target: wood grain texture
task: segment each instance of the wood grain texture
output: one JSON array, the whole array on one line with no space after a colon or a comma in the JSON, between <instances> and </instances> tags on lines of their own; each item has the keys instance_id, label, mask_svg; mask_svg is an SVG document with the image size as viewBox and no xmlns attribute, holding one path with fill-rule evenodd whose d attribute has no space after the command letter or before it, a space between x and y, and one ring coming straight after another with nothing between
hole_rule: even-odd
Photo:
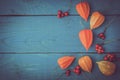
<instances>
[{"instance_id":1,"label":"wood grain texture","mask_svg":"<svg viewBox=\"0 0 120 80\"><path fill-rule=\"evenodd\" d=\"M0 80L56 80L56 78L60 76L64 71L60 69L57 63L57 59L60 57L67 55L72 55L76 57L76 59L74 63L70 68L72 68L77 65L77 60L82 56L87 55L91 56L94 64L94 67L91 74L86 73L84 72L79 76L74 75L73 73L71 77L65 77L65 75L59 80L116 80L120 80L119 73L120 75L120 66L119 62L116 62L117 66L117 70L116 70L115 74L109 77L106 77L101 74L96 63L94 62L102 60L105 54L99 55L95 52L94 47L96 43L104 42L96 37L96 35L100 32L102 32L105 26L113 19L115 21L111 24L110 24L108 29L106 32L106 40L111 40L120 38L120 26L120 8L119 3L120 5L120 0L85 0L90 3L91 9L91 13L94 11L99 11L103 13L106 17L105 23L99 28L95 30L93 30L94 34L94 42L92 46L88 52L87 53L79 40L78 35L79 31L86 28L89 28L89 21L87 22L83 21L83 20L77 13L75 9L75 5L82 0L72 0L72 6L70 12L70 16L60 19L59 20L56 16L57 14L57 10L61 9L59 10L65 11L69 8L70 0L0 0ZM115 52L112 54L117 54L118 57L120 57L120 41L116 42L113 42L104 46L106 52Z\"/></svg>"},{"instance_id":2,"label":"wood grain texture","mask_svg":"<svg viewBox=\"0 0 120 80\"><path fill-rule=\"evenodd\" d=\"M71 80L75 79L80 80L96 80L96 77L99 80L111 80L115 79L116 80L120 80L119 73L120 75L120 62L116 62L115 64L117 65L117 69L114 75L107 77L101 74L96 63L98 61L102 60L104 56L104 54L102 55L94 54L94 55L86 53L76 54L77 53L73 53L65 54L67 53L61 54L53 54L47 55L50 53L46 54L36 54L32 53L34 54L0 54L0 79L3 80L49 80L57 80L58 77L65 72L65 70L61 70L58 65L57 62L58 58L62 57L63 56L68 55L75 56L76 58L76 60L74 62L68 69L73 69L77 64L78 66L78 60L81 56L88 55L92 58L93 62L93 66L92 73L82 72L80 76L76 75L72 73L70 77L66 77L64 74L61 78L60 76L60 80ZM120 55L117 55L117 57L120 57Z\"/></svg>"},{"instance_id":3,"label":"wood grain texture","mask_svg":"<svg viewBox=\"0 0 120 80\"><path fill-rule=\"evenodd\" d=\"M71 16L60 19L59 19L55 16L40 16L38 17L0 17L0 51L3 52L47 52L85 52L85 48L84 48L79 40L78 35L79 31L86 28L89 28L89 22L86 23L85 21L78 16ZM100 28L93 30L95 36L94 38L94 42L92 46L89 51L90 52L95 52L94 47L97 42L99 43L103 42L102 40L98 39L96 35L104 30L104 27L113 19L114 21L111 25L110 23L108 30L107 28L106 36L106 40L116 39L120 38L120 34L119 27L120 23L119 22L120 18L119 15L116 19L114 16L110 17L111 16L106 16L106 21ZM119 52L120 50L120 41L116 42L115 42L105 45L105 48L107 52ZM80 22L81 20L82 24Z\"/></svg>"},{"instance_id":4,"label":"wood grain texture","mask_svg":"<svg viewBox=\"0 0 120 80\"><path fill-rule=\"evenodd\" d=\"M12 14L17 15L21 14L24 15L55 15L57 14L57 10L61 9L61 10L65 11L69 8L70 0L61 0L63 1L59 0L1 0L0 3L0 15ZM102 12L104 13L102 14L109 15L113 15L118 14L119 16L120 12L120 8L119 3L120 5L120 0L113 0L115 1L111 0L86 0L90 3L91 7L91 12L98 10ZM70 14L77 14L76 10L75 9L75 5L81 1L79 0L72 0L72 5L71 9Z\"/></svg>"}]
</instances>

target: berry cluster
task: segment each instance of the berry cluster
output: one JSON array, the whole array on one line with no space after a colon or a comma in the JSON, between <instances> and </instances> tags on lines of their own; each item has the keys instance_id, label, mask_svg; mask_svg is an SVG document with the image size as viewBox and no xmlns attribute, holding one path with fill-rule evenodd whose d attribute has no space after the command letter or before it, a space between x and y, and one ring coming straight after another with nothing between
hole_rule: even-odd
<instances>
[{"instance_id":1,"label":"berry cluster","mask_svg":"<svg viewBox=\"0 0 120 80\"><path fill-rule=\"evenodd\" d=\"M104 53L104 47L103 49L102 45L98 44L96 44L95 49L96 50L98 54L100 54Z\"/></svg>"},{"instance_id":2,"label":"berry cluster","mask_svg":"<svg viewBox=\"0 0 120 80\"><path fill-rule=\"evenodd\" d=\"M103 32L98 34L98 38L103 39L104 41L105 37L105 34Z\"/></svg>"},{"instance_id":3,"label":"berry cluster","mask_svg":"<svg viewBox=\"0 0 120 80\"><path fill-rule=\"evenodd\" d=\"M110 61L111 62L116 61L116 55L114 54L110 54L110 53L104 56L104 58L105 61Z\"/></svg>"},{"instance_id":4,"label":"berry cluster","mask_svg":"<svg viewBox=\"0 0 120 80\"><path fill-rule=\"evenodd\" d=\"M81 72L79 64L78 66L76 66L73 70L74 73L78 75L80 75Z\"/></svg>"},{"instance_id":5,"label":"berry cluster","mask_svg":"<svg viewBox=\"0 0 120 80\"><path fill-rule=\"evenodd\" d=\"M78 75L80 75L81 72L80 67L79 65L77 66L72 70L68 70L65 72L66 76L70 76L71 72L73 72Z\"/></svg>"},{"instance_id":6,"label":"berry cluster","mask_svg":"<svg viewBox=\"0 0 120 80\"><path fill-rule=\"evenodd\" d=\"M64 17L69 15L69 12L67 11L63 13L61 10L58 10L57 17L60 18Z\"/></svg>"}]
</instances>

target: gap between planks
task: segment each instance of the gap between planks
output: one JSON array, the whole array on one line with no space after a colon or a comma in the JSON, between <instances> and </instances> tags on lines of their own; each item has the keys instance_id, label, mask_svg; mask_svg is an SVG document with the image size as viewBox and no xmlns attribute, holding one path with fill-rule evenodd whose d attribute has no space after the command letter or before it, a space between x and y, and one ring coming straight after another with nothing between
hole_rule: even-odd
<instances>
[{"instance_id":1,"label":"gap between planks","mask_svg":"<svg viewBox=\"0 0 120 80\"><path fill-rule=\"evenodd\" d=\"M55 14L1 14L0 17L9 17L12 16L10 17L14 16L18 16L16 17L21 16L58 16ZM120 14L103 14L106 16L120 16ZM77 14L71 14L68 16L80 16ZM91 16L91 15L90 14L90 16Z\"/></svg>"},{"instance_id":2,"label":"gap between planks","mask_svg":"<svg viewBox=\"0 0 120 80\"><path fill-rule=\"evenodd\" d=\"M90 54L91 56L92 54L97 54L96 52L0 52L0 54ZM114 54L117 54L120 55L120 52L106 52L103 55L108 53L114 53ZM100 55L102 55L101 53ZM99 55L99 54L98 55Z\"/></svg>"}]
</instances>

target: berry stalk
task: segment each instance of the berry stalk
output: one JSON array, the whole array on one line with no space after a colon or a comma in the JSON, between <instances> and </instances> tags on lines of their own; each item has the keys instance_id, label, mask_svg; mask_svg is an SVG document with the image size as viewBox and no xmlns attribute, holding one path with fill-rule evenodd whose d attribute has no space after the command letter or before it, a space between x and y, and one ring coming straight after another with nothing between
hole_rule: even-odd
<instances>
[{"instance_id":1,"label":"berry stalk","mask_svg":"<svg viewBox=\"0 0 120 80\"><path fill-rule=\"evenodd\" d=\"M114 18L105 26L104 31L98 34L98 38L105 40L104 39L106 38L105 33L108 28L109 27L112 22L113 24ZM116 17L115 16L115 18L116 18Z\"/></svg>"},{"instance_id":2,"label":"berry stalk","mask_svg":"<svg viewBox=\"0 0 120 80\"><path fill-rule=\"evenodd\" d=\"M108 40L103 42L103 43L100 44L103 45L113 42L120 41L120 39L111 39L113 40Z\"/></svg>"}]
</instances>

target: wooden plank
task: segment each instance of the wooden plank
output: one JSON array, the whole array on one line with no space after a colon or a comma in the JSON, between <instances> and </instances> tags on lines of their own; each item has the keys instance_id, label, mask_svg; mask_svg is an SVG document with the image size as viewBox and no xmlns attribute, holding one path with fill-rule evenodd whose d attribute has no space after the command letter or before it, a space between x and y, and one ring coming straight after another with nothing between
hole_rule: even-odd
<instances>
[{"instance_id":1,"label":"wooden plank","mask_svg":"<svg viewBox=\"0 0 120 80\"><path fill-rule=\"evenodd\" d=\"M28 17L25 16L21 17L0 17L0 52L47 52L86 52L86 51L80 42L78 36L78 32L83 29L88 28L89 28L89 22L86 23L85 21L78 16L71 16L60 19L59 19L55 16L39 16L34 17L30 16ZM95 52L94 47L97 41L98 42L103 42L103 41L99 39L98 40L96 36L98 33L103 31L105 26L113 19L114 19L114 21L109 27L106 33L106 40L116 39L120 38L120 30L119 24L120 25L119 21L120 17L119 15L116 19L114 16L106 16L106 22L99 28L95 30L93 30L95 36L94 38L94 42L92 46L89 51L90 52ZM107 52L119 52L120 50L120 41L116 42L115 42L105 45L104 47ZM80 21L82 22L84 26L83 27L80 23Z\"/></svg>"},{"instance_id":2,"label":"wooden plank","mask_svg":"<svg viewBox=\"0 0 120 80\"><path fill-rule=\"evenodd\" d=\"M26 15L51 15L51 14L55 15L57 14L57 10L61 9L61 10L65 11L69 8L70 0L63 0L65 1L57 0L9 0L11 1L7 0L0 0L0 15L10 14L19 15L19 14ZM119 3L120 5L120 0L113 0L115 1L111 0L86 0L90 3L91 7L91 11L95 11L98 10L102 12L103 12L103 14L109 15L120 14L120 10ZM75 9L75 5L81 1L79 0L72 0L73 2L72 1L72 5L71 9L70 14L77 14L76 10Z\"/></svg>"},{"instance_id":3,"label":"wooden plank","mask_svg":"<svg viewBox=\"0 0 120 80\"><path fill-rule=\"evenodd\" d=\"M20 80L34 80L32 79L39 80L58 80L55 78L57 78L62 74L63 74L65 70L61 70L58 65L57 62L58 58L62 57L63 56L68 55L75 56L76 58L76 60L74 62L68 69L73 69L77 64L78 66L78 60L81 56L88 55L92 58L93 62L93 66L92 73L82 72L80 76L76 75L73 72L70 77L66 77L64 74L60 79L61 80L72 80L76 79L81 80L96 80L96 77L99 80L111 80L115 79L116 80L120 80L120 75L119 77L120 71L120 62L116 62L114 63L118 66L117 67L116 71L114 75L110 76L107 77L101 74L96 63L98 61L99 61L103 60L104 54L101 55L95 54L94 55L86 53L80 54L73 53L65 54L59 54L59 53L47 55L50 53L46 54L36 54L32 53L34 54L0 54L0 76L1 80ZM119 53L117 56L118 57L120 57Z\"/></svg>"}]
</instances>

